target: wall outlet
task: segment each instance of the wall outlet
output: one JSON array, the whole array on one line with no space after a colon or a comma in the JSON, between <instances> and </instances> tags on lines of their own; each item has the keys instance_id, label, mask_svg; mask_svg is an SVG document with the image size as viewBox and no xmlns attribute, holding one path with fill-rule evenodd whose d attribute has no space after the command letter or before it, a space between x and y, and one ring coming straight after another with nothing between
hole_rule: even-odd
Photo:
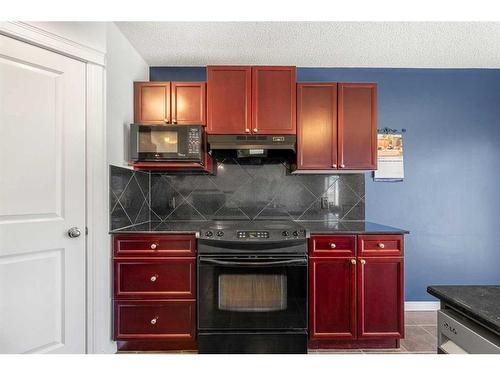
<instances>
[{"instance_id":1,"label":"wall outlet","mask_svg":"<svg viewBox=\"0 0 500 375\"><path fill-rule=\"evenodd\" d=\"M328 209L328 197L322 197L321 200L321 209Z\"/></svg>"}]
</instances>

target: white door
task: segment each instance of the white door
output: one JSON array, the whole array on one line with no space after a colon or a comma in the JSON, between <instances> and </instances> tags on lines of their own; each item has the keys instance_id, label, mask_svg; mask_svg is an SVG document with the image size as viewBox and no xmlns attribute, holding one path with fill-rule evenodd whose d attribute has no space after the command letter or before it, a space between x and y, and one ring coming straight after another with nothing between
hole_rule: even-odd
<instances>
[{"instance_id":1,"label":"white door","mask_svg":"<svg viewBox=\"0 0 500 375\"><path fill-rule=\"evenodd\" d=\"M85 63L0 35L0 353L85 353L85 78ZM78 227L82 235L70 239L67 230L72 227Z\"/></svg>"}]
</instances>

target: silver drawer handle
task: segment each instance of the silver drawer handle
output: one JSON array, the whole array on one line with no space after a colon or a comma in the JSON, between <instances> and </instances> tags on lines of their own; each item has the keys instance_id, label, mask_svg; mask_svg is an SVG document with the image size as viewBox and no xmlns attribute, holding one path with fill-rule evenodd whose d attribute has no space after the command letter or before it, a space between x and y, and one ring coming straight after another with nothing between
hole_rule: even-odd
<instances>
[{"instance_id":1,"label":"silver drawer handle","mask_svg":"<svg viewBox=\"0 0 500 375\"><path fill-rule=\"evenodd\" d=\"M156 249L158 245L156 243L152 243L150 247L151 249L155 250Z\"/></svg>"},{"instance_id":2,"label":"silver drawer handle","mask_svg":"<svg viewBox=\"0 0 500 375\"><path fill-rule=\"evenodd\" d=\"M155 275L151 276L150 280L151 282L155 282L157 280L158 276L156 273Z\"/></svg>"},{"instance_id":3,"label":"silver drawer handle","mask_svg":"<svg viewBox=\"0 0 500 375\"><path fill-rule=\"evenodd\" d=\"M379 243L378 246L378 247L382 249L386 247L385 246L383 243Z\"/></svg>"},{"instance_id":4,"label":"silver drawer handle","mask_svg":"<svg viewBox=\"0 0 500 375\"><path fill-rule=\"evenodd\" d=\"M330 246L330 248L335 249L336 248L336 244L335 243L331 243Z\"/></svg>"},{"instance_id":5,"label":"silver drawer handle","mask_svg":"<svg viewBox=\"0 0 500 375\"><path fill-rule=\"evenodd\" d=\"M152 324L150 325L154 325L156 324L159 317L157 315L156 317L152 319L150 323Z\"/></svg>"}]
</instances>

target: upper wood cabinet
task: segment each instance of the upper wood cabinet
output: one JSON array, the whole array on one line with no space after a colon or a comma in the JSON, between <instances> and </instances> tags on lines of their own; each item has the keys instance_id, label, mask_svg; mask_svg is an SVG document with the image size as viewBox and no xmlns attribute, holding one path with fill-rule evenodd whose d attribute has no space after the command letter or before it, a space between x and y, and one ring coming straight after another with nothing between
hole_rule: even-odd
<instances>
[{"instance_id":1,"label":"upper wood cabinet","mask_svg":"<svg viewBox=\"0 0 500 375\"><path fill-rule=\"evenodd\" d=\"M352 170L367 170L376 169L377 165L377 85L373 83L338 83L338 161L341 169Z\"/></svg>"},{"instance_id":2,"label":"upper wood cabinet","mask_svg":"<svg viewBox=\"0 0 500 375\"><path fill-rule=\"evenodd\" d=\"M145 124L173 124L206 125L206 84L203 82L134 82L134 122Z\"/></svg>"},{"instance_id":3,"label":"upper wood cabinet","mask_svg":"<svg viewBox=\"0 0 500 375\"><path fill-rule=\"evenodd\" d=\"M296 134L296 71L295 67L267 66L260 66L258 67L252 67L252 132L260 134Z\"/></svg>"},{"instance_id":4,"label":"upper wood cabinet","mask_svg":"<svg viewBox=\"0 0 500 375\"><path fill-rule=\"evenodd\" d=\"M207 71L207 110L208 114L207 127L208 134L247 134L251 132L251 67L241 66L208 66Z\"/></svg>"},{"instance_id":5,"label":"upper wood cabinet","mask_svg":"<svg viewBox=\"0 0 500 375\"><path fill-rule=\"evenodd\" d=\"M302 170L313 169L311 170L337 169L337 83L306 83L308 84L297 84L297 140L298 144L297 157L297 163L298 169Z\"/></svg>"},{"instance_id":6,"label":"upper wood cabinet","mask_svg":"<svg viewBox=\"0 0 500 375\"><path fill-rule=\"evenodd\" d=\"M212 134L296 134L296 94L295 85L296 78L295 67L265 66L254 67L242 66L208 66L208 76L207 103L208 121L207 133Z\"/></svg>"},{"instance_id":7,"label":"upper wood cabinet","mask_svg":"<svg viewBox=\"0 0 500 375\"><path fill-rule=\"evenodd\" d=\"M297 133L298 151L297 170L316 170L320 171L337 170L371 170L376 169L377 116L377 85L373 83L301 83L297 85L297 116L298 120Z\"/></svg>"}]
</instances>

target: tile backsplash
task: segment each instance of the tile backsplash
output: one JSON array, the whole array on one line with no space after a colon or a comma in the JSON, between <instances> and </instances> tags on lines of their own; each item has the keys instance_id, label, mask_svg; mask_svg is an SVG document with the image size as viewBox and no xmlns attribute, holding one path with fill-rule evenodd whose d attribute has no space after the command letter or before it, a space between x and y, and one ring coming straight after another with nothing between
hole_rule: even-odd
<instances>
[{"instance_id":1,"label":"tile backsplash","mask_svg":"<svg viewBox=\"0 0 500 375\"><path fill-rule=\"evenodd\" d=\"M175 175L134 171L116 166L110 166L110 184L111 230L151 220L161 221L172 220L249 219L334 220L365 220L365 187L363 174L318 175L292 175L288 173L286 164L276 161L260 165L244 164L233 158L225 158L217 161L217 172L215 176L197 175Z\"/></svg>"}]
</instances>

